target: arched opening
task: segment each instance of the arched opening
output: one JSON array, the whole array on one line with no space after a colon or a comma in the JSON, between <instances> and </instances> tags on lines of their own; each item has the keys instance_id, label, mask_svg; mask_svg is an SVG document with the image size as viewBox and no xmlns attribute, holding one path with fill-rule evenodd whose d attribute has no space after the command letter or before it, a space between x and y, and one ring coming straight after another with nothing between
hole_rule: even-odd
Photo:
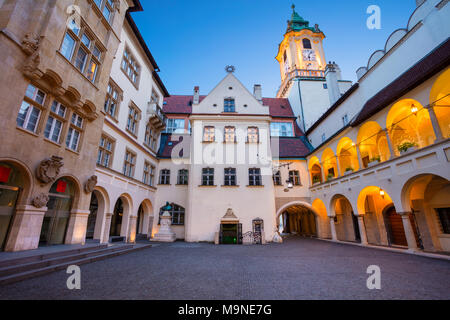
<instances>
[{"instance_id":1,"label":"arched opening","mask_svg":"<svg viewBox=\"0 0 450 320\"><path fill-rule=\"evenodd\" d=\"M72 206L77 195L76 185L70 178L64 177L56 181L51 187L49 193L49 200L47 204L48 209L44 216L40 237L40 244L45 245L52 245L63 244L65 241L65 237L72 207Z\"/></svg>"},{"instance_id":2,"label":"arched opening","mask_svg":"<svg viewBox=\"0 0 450 320\"><path fill-rule=\"evenodd\" d=\"M430 105L432 105L438 121L444 139L450 138L450 68L447 68L438 78L434 84L431 90L430 97Z\"/></svg>"},{"instance_id":3,"label":"arched opening","mask_svg":"<svg viewBox=\"0 0 450 320\"><path fill-rule=\"evenodd\" d=\"M337 152L339 163L340 170L341 174L352 172L359 170L359 163L356 146L350 138L344 136L340 141L337 147Z\"/></svg>"},{"instance_id":4,"label":"arched opening","mask_svg":"<svg viewBox=\"0 0 450 320\"><path fill-rule=\"evenodd\" d=\"M313 201L312 206L313 211L316 213L319 218L317 221L318 225L319 237L324 239L328 239L332 238L331 233L330 221L327 212L325 204L321 199L317 199Z\"/></svg>"},{"instance_id":5,"label":"arched opening","mask_svg":"<svg viewBox=\"0 0 450 320\"><path fill-rule=\"evenodd\" d=\"M315 156L311 158L309 162L309 171L311 176L311 180L312 184L315 184L323 182L322 179L322 170L319 159Z\"/></svg>"},{"instance_id":6,"label":"arched opening","mask_svg":"<svg viewBox=\"0 0 450 320\"><path fill-rule=\"evenodd\" d=\"M338 177L339 176L338 172L336 156L330 147L323 151L321 163L322 161L323 169L325 174L325 178L327 181Z\"/></svg>"},{"instance_id":7,"label":"arched opening","mask_svg":"<svg viewBox=\"0 0 450 320\"><path fill-rule=\"evenodd\" d=\"M402 217L397 213L395 207L388 205L383 212L383 217L385 222L389 245L393 245L404 246L408 246L408 245L403 225Z\"/></svg>"},{"instance_id":8,"label":"arched opening","mask_svg":"<svg viewBox=\"0 0 450 320\"><path fill-rule=\"evenodd\" d=\"M278 230L281 235L285 236L292 235L296 235L306 237L319 237L318 224L316 218L316 214L312 210L312 208L301 203L293 203L287 205L280 209L277 218Z\"/></svg>"},{"instance_id":9,"label":"arched opening","mask_svg":"<svg viewBox=\"0 0 450 320\"><path fill-rule=\"evenodd\" d=\"M95 230L98 212L99 204L99 202L95 192L93 192L91 198L89 211L90 211L88 218L86 234L86 239L94 239Z\"/></svg>"},{"instance_id":10,"label":"arched opening","mask_svg":"<svg viewBox=\"0 0 450 320\"><path fill-rule=\"evenodd\" d=\"M29 184L26 180L26 175L18 165L8 162L0 162L0 249L4 251L9 232L11 229L15 213L15 209L24 190Z\"/></svg>"},{"instance_id":11,"label":"arched opening","mask_svg":"<svg viewBox=\"0 0 450 320\"><path fill-rule=\"evenodd\" d=\"M427 251L437 251L450 252L450 193L450 184L449 180L439 176L431 174L423 174L412 178L404 185L402 192L402 199L405 209L411 212L412 220L415 224L415 229L418 234L419 243Z\"/></svg>"},{"instance_id":12,"label":"arched opening","mask_svg":"<svg viewBox=\"0 0 450 320\"><path fill-rule=\"evenodd\" d=\"M337 239L343 241L357 242L361 242L361 237L357 217L356 217L351 204L349 200L345 197L341 195L337 195L333 197L331 204L333 207L335 215L334 219Z\"/></svg>"},{"instance_id":13,"label":"arched opening","mask_svg":"<svg viewBox=\"0 0 450 320\"><path fill-rule=\"evenodd\" d=\"M393 105L388 114L386 122L386 126L389 130L389 133L393 148L396 155L400 155L400 148L405 150L409 147L423 148L434 143L436 137L434 133L428 111L417 101L412 99L404 99Z\"/></svg>"},{"instance_id":14,"label":"arched opening","mask_svg":"<svg viewBox=\"0 0 450 320\"><path fill-rule=\"evenodd\" d=\"M363 166L366 168L374 164L385 161L390 159L391 154L390 153L388 144L386 134L378 123L373 121L369 121L362 125L358 132L357 141Z\"/></svg>"},{"instance_id":15,"label":"arched opening","mask_svg":"<svg viewBox=\"0 0 450 320\"><path fill-rule=\"evenodd\" d=\"M143 230L144 211L142 204L139 206L138 213L136 223L136 237L138 237L138 235L142 235L144 233Z\"/></svg>"}]
</instances>

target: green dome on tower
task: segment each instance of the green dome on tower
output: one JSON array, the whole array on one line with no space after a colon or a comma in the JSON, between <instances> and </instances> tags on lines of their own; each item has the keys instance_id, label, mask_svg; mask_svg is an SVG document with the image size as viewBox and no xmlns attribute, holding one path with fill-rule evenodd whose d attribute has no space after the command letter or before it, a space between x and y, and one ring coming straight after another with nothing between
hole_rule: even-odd
<instances>
[{"instance_id":1,"label":"green dome on tower","mask_svg":"<svg viewBox=\"0 0 450 320\"><path fill-rule=\"evenodd\" d=\"M293 12L291 18L292 19L288 21L288 25L287 32L296 31L300 31L304 29L308 29L314 32L320 32L319 30L313 27L309 27L309 21L307 21L300 16L295 10L295 5L292 5L292 8Z\"/></svg>"}]
</instances>

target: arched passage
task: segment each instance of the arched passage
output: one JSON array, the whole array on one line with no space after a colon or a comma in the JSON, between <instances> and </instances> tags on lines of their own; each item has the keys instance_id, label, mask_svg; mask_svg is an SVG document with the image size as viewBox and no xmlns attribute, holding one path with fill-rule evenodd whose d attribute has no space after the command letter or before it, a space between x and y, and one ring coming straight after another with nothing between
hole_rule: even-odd
<instances>
[{"instance_id":1,"label":"arched passage","mask_svg":"<svg viewBox=\"0 0 450 320\"><path fill-rule=\"evenodd\" d=\"M361 155L362 165L366 168L373 163L382 162L390 159L391 155L389 149L386 134L378 123L373 121L369 121L362 125L358 132L357 140L357 144Z\"/></svg>"},{"instance_id":2,"label":"arched passage","mask_svg":"<svg viewBox=\"0 0 450 320\"><path fill-rule=\"evenodd\" d=\"M100 240L101 243L105 243L108 242L109 236L109 230L107 230L106 221L106 214L110 212L109 203L109 198L107 192L101 187L97 186L92 193L90 205L90 213L88 219L86 238Z\"/></svg>"},{"instance_id":3,"label":"arched passage","mask_svg":"<svg viewBox=\"0 0 450 320\"><path fill-rule=\"evenodd\" d=\"M334 212L335 216L335 226L337 239L342 241L361 242L361 237L357 218L350 202L345 196L341 195L335 195L331 201L331 207Z\"/></svg>"},{"instance_id":4,"label":"arched passage","mask_svg":"<svg viewBox=\"0 0 450 320\"><path fill-rule=\"evenodd\" d=\"M115 240L121 241L127 239L129 221L131 210L131 201L128 195L123 195L116 201L111 219L110 234L111 241L117 241Z\"/></svg>"},{"instance_id":5,"label":"arched passage","mask_svg":"<svg viewBox=\"0 0 450 320\"><path fill-rule=\"evenodd\" d=\"M138 212L136 224L136 239L150 239L152 235L153 223L154 217L153 212L153 208L152 204L150 200L146 199L141 204L139 207Z\"/></svg>"},{"instance_id":6,"label":"arched passage","mask_svg":"<svg viewBox=\"0 0 450 320\"><path fill-rule=\"evenodd\" d=\"M323 168L325 175L325 179L328 180L336 178L339 176L338 171L336 156L331 148L328 148L323 151L321 162L322 162Z\"/></svg>"},{"instance_id":7,"label":"arched passage","mask_svg":"<svg viewBox=\"0 0 450 320\"><path fill-rule=\"evenodd\" d=\"M351 172L359 170L359 162L355 143L348 137L343 137L339 142L337 148L337 153L341 175L347 172Z\"/></svg>"},{"instance_id":8,"label":"arched passage","mask_svg":"<svg viewBox=\"0 0 450 320\"><path fill-rule=\"evenodd\" d=\"M315 199L312 204L312 208L315 213L321 218L317 219L319 220L319 237L322 238L326 239L330 239L332 238L331 231L330 222L329 218L327 214L327 210L324 202L320 199Z\"/></svg>"},{"instance_id":9,"label":"arched passage","mask_svg":"<svg viewBox=\"0 0 450 320\"><path fill-rule=\"evenodd\" d=\"M428 111L417 101L412 99L403 99L392 106L388 114L386 122L386 127L389 129L389 133L393 148L396 155L400 155L399 148L409 145L414 145L419 148L425 147L434 143L436 137L434 133Z\"/></svg>"},{"instance_id":10,"label":"arched passage","mask_svg":"<svg viewBox=\"0 0 450 320\"><path fill-rule=\"evenodd\" d=\"M0 250L4 250L9 235L12 228L16 207L19 203L24 202L30 192L31 186L31 179L26 169L16 162L8 161L0 161ZM12 237L16 237L16 235L11 235ZM11 241L16 240L11 238Z\"/></svg>"},{"instance_id":11,"label":"arched passage","mask_svg":"<svg viewBox=\"0 0 450 320\"><path fill-rule=\"evenodd\" d=\"M431 174L423 174L411 178L404 186L402 192L402 201L405 209L410 211L413 218L420 242L424 249L428 251L437 251L450 252L450 243L449 239L450 233L450 184L449 180L439 176Z\"/></svg>"},{"instance_id":12,"label":"arched passage","mask_svg":"<svg viewBox=\"0 0 450 320\"><path fill-rule=\"evenodd\" d=\"M432 105L438 121L440 129L444 138L450 138L450 67L448 67L437 79L433 86L431 90L430 97L430 105Z\"/></svg>"},{"instance_id":13,"label":"arched passage","mask_svg":"<svg viewBox=\"0 0 450 320\"><path fill-rule=\"evenodd\" d=\"M322 167L321 167L319 159L315 156L310 159L308 166L311 177L311 181L313 185L314 184L323 182L322 175Z\"/></svg>"}]
</instances>

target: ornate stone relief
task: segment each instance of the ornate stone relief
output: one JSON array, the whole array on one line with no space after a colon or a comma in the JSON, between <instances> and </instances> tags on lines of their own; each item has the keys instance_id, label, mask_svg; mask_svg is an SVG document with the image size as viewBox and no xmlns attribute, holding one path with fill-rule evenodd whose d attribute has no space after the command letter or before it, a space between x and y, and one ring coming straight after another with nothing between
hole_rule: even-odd
<instances>
[{"instance_id":1,"label":"ornate stone relief","mask_svg":"<svg viewBox=\"0 0 450 320\"><path fill-rule=\"evenodd\" d=\"M85 185L85 192L88 193L88 194L93 192L95 187L96 187L98 179L96 175L92 175L87 181Z\"/></svg>"},{"instance_id":2,"label":"ornate stone relief","mask_svg":"<svg viewBox=\"0 0 450 320\"><path fill-rule=\"evenodd\" d=\"M43 74L39 72L38 67L40 63L40 38L32 33L27 33L22 41L22 49L28 56L23 66L23 73L27 76L32 79L39 79Z\"/></svg>"},{"instance_id":3,"label":"ornate stone relief","mask_svg":"<svg viewBox=\"0 0 450 320\"><path fill-rule=\"evenodd\" d=\"M49 201L49 197L47 194L43 193L42 193L38 195L32 200L33 207L34 206L37 208L41 208L47 205L48 201Z\"/></svg>"},{"instance_id":4,"label":"ornate stone relief","mask_svg":"<svg viewBox=\"0 0 450 320\"><path fill-rule=\"evenodd\" d=\"M56 156L52 156L52 158L43 160L37 168L36 171L36 176L38 180L45 184L49 183L54 182L59 174L61 167L63 167L64 163L63 162L63 158Z\"/></svg>"}]
</instances>

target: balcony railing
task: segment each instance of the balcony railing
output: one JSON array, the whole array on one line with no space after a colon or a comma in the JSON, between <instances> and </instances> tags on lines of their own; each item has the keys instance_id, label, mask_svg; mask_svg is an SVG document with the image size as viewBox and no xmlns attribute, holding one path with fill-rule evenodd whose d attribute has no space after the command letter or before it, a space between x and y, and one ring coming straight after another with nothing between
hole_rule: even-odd
<instances>
[{"instance_id":1,"label":"balcony railing","mask_svg":"<svg viewBox=\"0 0 450 320\"><path fill-rule=\"evenodd\" d=\"M291 85L291 81L296 78L308 77L313 78L325 78L325 72L322 70L317 70L297 69L291 69L286 75L286 76L283 82L278 91L277 97L283 97Z\"/></svg>"},{"instance_id":2,"label":"balcony railing","mask_svg":"<svg viewBox=\"0 0 450 320\"><path fill-rule=\"evenodd\" d=\"M147 109L147 114L148 120L158 127L164 128L166 123L166 116L162 110L162 108L157 104L149 101Z\"/></svg>"}]
</instances>

